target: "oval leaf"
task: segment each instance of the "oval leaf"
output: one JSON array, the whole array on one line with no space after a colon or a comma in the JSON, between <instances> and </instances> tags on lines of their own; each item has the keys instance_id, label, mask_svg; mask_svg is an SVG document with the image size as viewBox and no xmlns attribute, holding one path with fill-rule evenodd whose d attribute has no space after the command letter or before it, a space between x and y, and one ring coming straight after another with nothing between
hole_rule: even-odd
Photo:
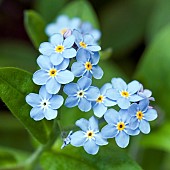
<instances>
[{"instance_id":1,"label":"oval leaf","mask_svg":"<svg viewBox=\"0 0 170 170\"><path fill-rule=\"evenodd\" d=\"M38 87L34 85L32 81L32 74L28 72L15 68L0 68L0 96L2 100L13 114L14 115L20 120L25 127L38 141L42 143L46 143L47 142L50 131L44 120L42 121L37 122L30 118L30 111L31 107L25 102L25 99L26 95L32 92L35 92L35 90Z\"/></svg>"}]
</instances>

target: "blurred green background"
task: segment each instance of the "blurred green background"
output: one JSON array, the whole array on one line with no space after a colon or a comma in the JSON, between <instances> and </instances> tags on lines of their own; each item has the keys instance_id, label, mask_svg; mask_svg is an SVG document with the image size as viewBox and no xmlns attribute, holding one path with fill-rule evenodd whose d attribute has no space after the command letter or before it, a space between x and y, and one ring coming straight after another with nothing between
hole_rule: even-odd
<instances>
[{"instance_id":1,"label":"blurred green background","mask_svg":"<svg viewBox=\"0 0 170 170\"><path fill-rule=\"evenodd\" d=\"M156 102L152 103L157 110L159 115L158 119L151 123L152 127L152 132L148 135L142 135L131 139L131 143L127 150L130 156L145 170L170 170L170 102L169 98L170 94L170 0L95 0L89 0L97 15L102 33L101 46L103 51L99 65L102 67L105 73L103 79L93 83L99 86L110 81L112 77L123 77L127 82L136 79L142 83L145 88L152 90ZM11 66L24 69L32 73L37 70L36 59L39 54L38 50L34 47L28 36L24 27L24 10L32 9L38 12L44 20L46 24L53 21L62 8L72 1L66 0L0 0L0 67ZM16 157L12 157L7 153L5 158L2 151L9 153L6 147L10 147L19 150L23 150L29 153L34 149L32 143L34 143L27 132L16 118L11 115L3 102L0 102L0 145L2 146L0 154L1 164L7 158L15 161ZM62 112L71 112L71 113L63 115L64 125L69 125L68 119L72 124L78 117L82 117L76 108L71 111L66 109ZM76 112L78 114L73 119L71 115L72 112ZM112 51L111 56L109 51Z\"/></svg>"}]
</instances>

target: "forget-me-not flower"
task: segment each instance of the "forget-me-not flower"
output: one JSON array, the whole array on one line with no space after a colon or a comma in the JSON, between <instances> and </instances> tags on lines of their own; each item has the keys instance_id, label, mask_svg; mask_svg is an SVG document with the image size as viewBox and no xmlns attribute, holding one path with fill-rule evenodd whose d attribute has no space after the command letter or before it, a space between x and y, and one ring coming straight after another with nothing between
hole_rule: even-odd
<instances>
[{"instance_id":1,"label":"forget-me-not flower","mask_svg":"<svg viewBox=\"0 0 170 170\"><path fill-rule=\"evenodd\" d=\"M90 110L92 106L91 105L91 101L94 101L97 97L99 94L99 89L97 87L91 86L92 81L91 79L86 77L82 77L76 82L78 83L70 83L65 85L63 89L63 90L68 96L65 102L65 105L70 108L78 105L78 108L82 111L86 112Z\"/></svg>"},{"instance_id":2,"label":"forget-me-not flower","mask_svg":"<svg viewBox=\"0 0 170 170\"><path fill-rule=\"evenodd\" d=\"M73 133L73 131L70 131L66 138L64 138L63 143L61 147L62 150L65 146L66 146L70 144L71 140L71 136Z\"/></svg>"},{"instance_id":3,"label":"forget-me-not flower","mask_svg":"<svg viewBox=\"0 0 170 170\"><path fill-rule=\"evenodd\" d=\"M80 19L76 17L71 19L67 16L65 15L61 15L57 17L55 22L53 23L48 24L45 30L46 34L49 36L51 36L56 33L60 33L60 34L64 35L64 34L68 29L72 30L74 29L78 29L80 27L81 21Z\"/></svg>"},{"instance_id":4,"label":"forget-me-not flower","mask_svg":"<svg viewBox=\"0 0 170 170\"><path fill-rule=\"evenodd\" d=\"M74 78L74 74L70 71L65 69L68 67L69 61L65 60L59 65L53 65L50 60L48 56L41 55L37 58L37 62L41 69L37 71L33 74L33 82L38 85L45 85L47 92L51 94L56 94L60 90L61 84L65 84L70 83Z\"/></svg>"},{"instance_id":5,"label":"forget-me-not flower","mask_svg":"<svg viewBox=\"0 0 170 170\"><path fill-rule=\"evenodd\" d=\"M115 101L111 100L110 99L106 97L106 91L111 88L112 88L112 85L109 83L104 84L102 87L101 87L99 96L98 96L94 102L92 102L93 109L94 113L97 117L102 117L107 110L107 107L113 106L117 104Z\"/></svg>"},{"instance_id":6,"label":"forget-me-not flower","mask_svg":"<svg viewBox=\"0 0 170 170\"><path fill-rule=\"evenodd\" d=\"M118 106L122 109L126 109L130 106L130 102L136 102L142 100L143 98L136 93L140 90L141 86L141 84L137 81L135 80L131 82L128 84L124 83L126 82L120 78L114 78L111 80L113 88L112 88L108 90L107 89L106 96L109 98L117 102Z\"/></svg>"},{"instance_id":7,"label":"forget-me-not flower","mask_svg":"<svg viewBox=\"0 0 170 170\"><path fill-rule=\"evenodd\" d=\"M74 29L72 33L73 36L74 34L75 38L75 42L78 47L78 49L83 48L91 52L96 52L101 50L101 47L98 45L96 43L92 35L88 34L82 35L84 34L82 34L77 30Z\"/></svg>"},{"instance_id":8,"label":"forget-me-not flower","mask_svg":"<svg viewBox=\"0 0 170 170\"><path fill-rule=\"evenodd\" d=\"M49 56L51 61L54 65L58 65L65 59L67 59L72 58L76 56L76 50L73 48L72 47L74 43L75 39L76 38L72 35L68 37L65 40L61 34L55 34L51 36L49 42L44 42L40 44L39 51L44 55L45 55Z\"/></svg>"},{"instance_id":9,"label":"forget-me-not flower","mask_svg":"<svg viewBox=\"0 0 170 170\"><path fill-rule=\"evenodd\" d=\"M100 57L98 52L96 52L93 54L92 54L88 51L84 49L79 49L81 50L78 50L76 57L77 61L72 64L71 70L75 76L76 77L85 76L89 78L92 78L92 76L97 79L101 79L103 75L103 70L97 65L99 61L99 59Z\"/></svg>"},{"instance_id":10,"label":"forget-me-not flower","mask_svg":"<svg viewBox=\"0 0 170 170\"><path fill-rule=\"evenodd\" d=\"M54 119L56 118L58 113L57 109L61 107L63 103L64 100L62 96L58 95L53 95L48 93L45 88L46 87L42 86L41 87L39 91L39 94L31 93L26 96L26 101L29 105L33 107L30 112L30 116L36 121L43 120L41 119L46 118L48 120Z\"/></svg>"},{"instance_id":11,"label":"forget-me-not flower","mask_svg":"<svg viewBox=\"0 0 170 170\"><path fill-rule=\"evenodd\" d=\"M147 134L150 132L150 126L149 121L152 121L156 119L157 117L157 111L154 109L149 108L149 101L148 99L144 99L140 101L139 104L135 103L134 103L129 107L128 111L131 117L130 122L130 126L132 129L136 129L139 128L142 133Z\"/></svg>"},{"instance_id":12,"label":"forget-me-not flower","mask_svg":"<svg viewBox=\"0 0 170 170\"><path fill-rule=\"evenodd\" d=\"M89 121L83 118L80 118L82 119L76 121L76 125L81 128L81 130L73 133L71 136L71 145L78 147L83 146L85 151L89 154L96 155L99 150L99 146L106 145L109 143L104 139L99 131L98 125L98 121L93 115L89 120Z\"/></svg>"},{"instance_id":13,"label":"forget-me-not flower","mask_svg":"<svg viewBox=\"0 0 170 170\"><path fill-rule=\"evenodd\" d=\"M137 129L134 130L130 129L129 124L130 117L127 111L122 109L118 112L117 111L113 109L108 109L104 115L104 118L108 124L102 128L101 132L103 137L106 138L115 138L115 140L118 146L122 148L124 148L129 145L130 136L128 135L138 135L140 131Z\"/></svg>"}]
</instances>

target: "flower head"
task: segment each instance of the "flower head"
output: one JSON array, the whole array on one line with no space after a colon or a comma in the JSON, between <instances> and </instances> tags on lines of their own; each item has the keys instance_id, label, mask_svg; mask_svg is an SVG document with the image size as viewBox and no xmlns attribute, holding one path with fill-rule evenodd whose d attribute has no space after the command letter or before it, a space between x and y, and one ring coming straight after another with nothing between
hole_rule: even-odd
<instances>
[{"instance_id":1,"label":"flower head","mask_svg":"<svg viewBox=\"0 0 170 170\"><path fill-rule=\"evenodd\" d=\"M72 81L73 81L74 77L73 73L70 71L65 69L67 68L69 63L68 59L66 59L59 65L53 65L50 60L48 56L45 56L41 55L37 58L37 62L41 69L37 71L33 74L33 80L35 84L40 85L45 85L47 92L51 94L56 94L60 90L61 84L66 84Z\"/></svg>"},{"instance_id":2,"label":"flower head","mask_svg":"<svg viewBox=\"0 0 170 170\"><path fill-rule=\"evenodd\" d=\"M66 138L64 138L63 142L63 146L62 144L61 149L62 149L66 146L70 144L71 140L71 136L73 133L73 131L70 131Z\"/></svg>"},{"instance_id":3,"label":"flower head","mask_svg":"<svg viewBox=\"0 0 170 170\"><path fill-rule=\"evenodd\" d=\"M68 96L65 102L65 105L70 108L78 105L78 108L82 111L86 112L90 110L91 108L91 101L95 100L99 94L99 89L97 87L91 86L92 80L86 77L82 77L76 82L78 83L72 83L65 85L63 90Z\"/></svg>"},{"instance_id":4,"label":"flower head","mask_svg":"<svg viewBox=\"0 0 170 170\"><path fill-rule=\"evenodd\" d=\"M59 108L62 106L64 100L62 96L58 95L53 95L48 93L45 88L46 87L42 86L39 91L39 94L31 93L26 96L26 101L29 105L33 107L30 112L30 116L36 121L43 120L41 119L46 118L48 120L54 119L56 118L58 113L57 110Z\"/></svg>"},{"instance_id":5,"label":"flower head","mask_svg":"<svg viewBox=\"0 0 170 170\"><path fill-rule=\"evenodd\" d=\"M113 78L111 82L112 82L112 84L113 88L109 89L106 94L107 97L117 102L118 106L122 109L126 109L130 106L130 102L136 102L142 100L143 98L136 93L140 90L141 86L139 82L135 80L127 84L120 78Z\"/></svg>"},{"instance_id":6,"label":"flower head","mask_svg":"<svg viewBox=\"0 0 170 170\"><path fill-rule=\"evenodd\" d=\"M97 65L99 61L99 57L100 59L98 52L96 52L93 54L92 54L88 51L84 49L79 49L81 50L78 50L76 57L77 61L72 64L71 70L76 77L85 76L89 78L91 78L93 76L97 79L101 79L103 75L103 72L101 68Z\"/></svg>"},{"instance_id":7,"label":"flower head","mask_svg":"<svg viewBox=\"0 0 170 170\"><path fill-rule=\"evenodd\" d=\"M89 121L83 118L80 118L82 119L76 121L76 125L81 128L81 130L73 133L71 136L71 145L78 147L83 146L85 151L90 154L94 155L95 153L96 155L99 150L99 146L108 144L108 142L104 139L103 138L100 132L99 133L98 123L97 119L93 116L89 119Z\"/></svg>"},{"instance_id":8,"label":"flower head","mask_svg":"<svg viewBox=\"0 0 170 170\"><path fill-rule=\"evenodd\" d=\"M139 134L139 130L137 129L134 130L130 129L129 124L129 120L130 118L128 114L127 110L120 110L118 113L117 111L113 109L108 109L104 115L104 118L108 124L102 128L101 132L103 137L106 138L114 138L115 136L115 140L118 146L122 148L126 148L124 147L128 146L130 137L128 136L131 135L137 135Z\"/></svg>"},{"instance_id":9,"label":"flower head","mask_svg":"<svg viewBox=\"0 0 170 170\"><path fill-rule=\"evenodd\" d=\"M149 101L148 99L144 99L140 101L139 104L135 103L130 106L128 110L129 113L131 117L130 122L130 126L132 129L136 129L139 128L142 133L147 134L150 132L150 126L149 121L155 120L157 117L157 113L155 109L153 109L149 108Z\"/></svg>"},{"instance_id":10,"label":"flower head","mask_svg":"<svg viewBox=\"0 0 170 170\"><path fill-rule=\"evenodd\" d=\"M55 34L50 37L50 42L44 42L40 44L39 51L44 55L45 55L49 56L51 61L54 65L58 65L61 64L64 59L72 58L76 56L76 50L73 48L72 47L74 43L75 39L73 35L72 35L65 39L63 37L61 34Z\"/></svg>"}]
</instances>

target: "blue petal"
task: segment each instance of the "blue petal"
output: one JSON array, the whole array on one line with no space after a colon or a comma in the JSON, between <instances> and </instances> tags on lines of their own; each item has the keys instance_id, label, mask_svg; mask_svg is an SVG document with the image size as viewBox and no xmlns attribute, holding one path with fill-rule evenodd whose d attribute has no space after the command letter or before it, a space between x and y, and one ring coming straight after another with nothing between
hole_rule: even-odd
<instances>
[{"instance_id":1,"label":"blue petal","mask_svg":"<svg viewBox=\"0 0 170 170\"><path fill-rule=\"evenodd\" d=\"M119 114L116 110L112 109L108 109L104 115L104 118L108 124L114 125L118 123L117 122L119 121Z\"/></svg>"},{"instance_id":2,"label":"blue petal","mask_svg":"<svg viewBox=\"0 0 170 170\"><path fill-rule=\"evenodd\" d=\"M92 74L91 71L85 70L84 74L82 75L86 77L87 77L91 79L92 78Z\"/></svg>"},{"instance_id":3,"label":"blue petal","mask_svg":"<svg viewBox=\"0 0 170 170\"><path fill-rule=\"evenodd\" d=\"M48 42L43 42L42 44L41 42L39 49L40 53L42 53L44 55L50 56L54 51L54 46Z\"/></svg>"},{"instance_id":4,"label":"blue petal","mask_svg":"<svg viewBox=\"0 0 170 170\"><path fill-rule=\"evenodd\" d=\"M75 39L76 38L72 35L70 36L65 39L63 44L65 48L71 48L73 46Z\"/></svg>"},{"instance_id":5,"label":"blue petal","mask_svg":"<svg viewBox=\"0 0 170 170\"><path fill-rule=\"evenodd\" d=\"M31 109L30 114L31 118L32 118L36 121L42 120L44 117L43 111L39 108L41 107L35 107Z\"/></svg>"},{"instance_id":6,"label":"blue petal","mask_svg":"<svg viewBox=\"0 0 170 170\"><path fill-rule=\"evenodd\" d=\"M52 95L48 93L45 87L46 86L41 86L40 91L39 89L39 94L42 98L43 99L49 99L53 96Z\"/></svg>"},{"instance_id":7,"label":"blue petal","mask_svg":"<svg viewBox=\"0 0 170 170\"><path fill-rule=\"evenodd\" d=\"M130 129L131 128L126 128L126 130L125 130L128 135L135 136L139 134L140 132L139 128L138 128L134 130Z\"/></svg>"},{"instance_id":8,"label":"blue petal","mask_svg":"<svg viewBox=\"0 0 170 170\"><path fill-rule=\"evenodd\" d=\"M131 82L127 85L127 91L131 94L133 94L140 90L141 86L139 82L135 80Z\"/></svg>"},{"instance_id":9,"label":"blue petal","mask_svg":"<svg viewBox=\"0 0 170 170\"><path fill-rule=\"evenodd\" d=\"M89 130L89 121L83 118L82 118L78 120L77 120L75 124L77 124L75 125L79 127L85 132Z\"/></svg>"},{"instance_id":10,"label":"blue petal","mask_svg":"<svg viewBox=\"0 0 170 170\"><path fill-rule=\"evenodd\" d=\"M49 108L44 111L44 115L47 120L51 120L56 118L58 113L57 110L54 110L50 108Z\"/></svg>"},{"instance_id":11,"label":"blue petal","mask_svg":"<svg viewBox=\"0 0 170 170\"><path fill-rule=\"evenodd\" d=\"M89 120L89 125L90 129L94 131L94 132L98 132L99 130L98 125L98 121L93 115Z\"/></svg>"},{"instance_id":12,"label":"blue petal","mask_svg":"<svg viewBox=\"0 0 170 170\"><path fill-rule=\"evenodd\" d=\"M54 54L50 55L50 60L53 65L57 65L61 64L64 59L61 53L52 53Z\"/></svg>"},{"instance_id":13,"label":"blue petal","mask_svg":"<svg viewBox=\"0 0 170 170\"><path fill-rule=\"evenodd\" d=\"M75 83L72 83L65 85L63 89L64 92L68 95L76 95L79 90L80 90L77 84Z\"/></svg>"},{"instance_id":14,"label":"blue petal","mask_svg":"<svg viewBox=\"0 0 170 170\"><path fill-rule=\"evenodd\" d=\"M102 135L100 134L102 133L97 133L95 136L95 141L97 145L107 145L108 143L106 139L104 139Z\"/></svg>"},{"instance_id":15,"label":"blue petal","mask_svg":"<svg viewBox=\"0 0 170 170\"><path fill-rule=\"evenodd\" d=\"M89 34L85 34L84 37L84 42L89 45L93 45L94 44L94 40L93 36Z\"/></svg>"},{"instance_id":16,"label":"blue petal","mask_svg":"<svg viewBox=\"0 0 170 170\"><path fill-rule=\"evenodd\" d=\"M91 101L95 101L98 97L100 94L100 92L98 88L93 86L92 86L88 88L88 91L87 89L85 96L86 94L87 99Z\"/></svg>"},{"instance_id":17,"label":"blue petal","mask_svg":"<svg viewBox=\"0 0 170 170\"><path fill-rule=\"evenodd\" d=\"M65 102L65 106L69 108L74 107L78 105L79 99L77 97L73 96L70 96L66 98Z\"/></svg>"},{"instance_id":18,"label":"blue petal","mask_svg":"<svg viewBox=\"0 0 170 170\"><path fill-rule=\"evenodd\" d=\"M90 60L90 52L82 48L80 48L77 52L77 53L76 57L77 61L84 63L85 63Z\"/></svg>"},{"instance_id":19,"label":"blue petal","mask_svg":"<svg viewBox=\"0 0 170 170\"><path fill-rule=\"evenodd\" d=\"M81 98L78 104L78 108L82 111L87 112L91 109L91 102L84 98Z\"/></svg>"},{"instance_id":20,"label":"blue petal","mask_svg":"<svg viewBox=\"0 0 170 170\"><path fill-rule=\"evenodd\" d=\"M46 84L47 81L49 77L48 72L47 72L43 70L40 70L36 71L33 75L33 82L38 85L42 85Z\"/></svg>"},{"instance_id":21,"label":"blue petal","mask_svg":"<svg viewBox=\"0 0 170 170\"><path fill-rule=\"evenodd\" d=\"M101 36L101 32L99 30L95 29L90 32L90 33L94 38L95 41L98 41L99 40Z\"/></svg>"},{"instance_id":22,"label":"blue petal","mask_svg":"<svg viewBox=\"0 0 170 170\"><path fill-rule=\"evenodd\" d=\"M141 111L146 111L148 108L149 104L149 100L148 99L144 99L139 102L139 107Z\"/></svg>"},{"instance_id":23,"label":"blue petal","mask_svg":"<svg viewBox=\"0 0 170 170\"><path fill-rule=\"evenodd\" d=\"M126 98L121 97L121 99L120 97L117 101L118 106L122 109L128 109L128 108L130 105L130 103L128 99Z\"/></svg>"},{"instance_id":24,"label":"blue petal","mask_svg":"<svg viewBox=\"0 0 170 170\"><path fill-rule=\"evenodd\" d=\"M65 49L63 52L63 57L66 58L72 58L76 56L76 50L73 48L68 48L70 49Z\"/></svg>"},{"instance_id":25,"label":"blue petal","mask_svg":"<svg viewBox=\"0 0 170 170\"><path fill-rule=\"evenodd\" d=\"M56 67L57 70L65 70L68 66L70 62L70 61L71 60L67 59L64 58L62 62L58 65Z\"/></svg>"},{"instance_id":26,"label":"blue petal","mask_svg":"<svg viewBox=\"0 0 170 170\"><path fill-rule=\"evenodd\" d=\"M100 89L101 94L104 95L105 95L105 94L107 90L112 88L112 87L111 83L107 83L103 85Z\"/></svg>"},{"instance_id":27,"label":"blue petal","mask_svg":"<svg viewBox=\"0 0 170 170\"><path fill-rule=\"evenodd\" d=\"M102 104L104 103L96 103L93 108L93 109L95 116L100 117L98 118L102 117L107 110L107 107Z\"/></svg>"},{"instance_id":28,"label":"blue petal","mask_svg":"<svg viewBox=\"0 0 170 170\"><path fill-rule=\"evenodd\" d=\"M54 35L52 34L57 33L56 30L56 24L55 23L51 23L50 25L49 23L45 29L46 34L49 36Z\"/></svg>"},{"instance_id":29,"label":"blue petal","mask_svg":"<svg viewBox=\"0 0 170 170\"><path fill-rule=\"evenodd\" d=\"M101 69L102 68L97 65L96 65L92 67L92 73L94 78L97 79L101 79L103 75L103 70Z\"/></svg>"},{"instance_id":30,"label":"blue petal","mask_svg":"<svg viewBox=\"0 0 170 170\"><path fill-rule=\"evenodd\" d=\"M157 116L157 111L154 109L148 109L148 110L144 115L144 119L146 119L148 121L152 121L156 119L158 115Z\"/></svg>"},{"instance_id":31,"label":"blue petal","mask_svg":"<svg viewBox=\"0 0 170 170\"><path fill-rule=\"evenodd\" d=\"M55 78L51 78L47 81L46 86L46 88L47 92L51 94L55 94L59 92L61 85L57 82Z\"/></svg>"},{"instance_id":32,"label":"blue petal","mask_svg":"<svg viewBox=\"0 0 170 170\"><path fill-rule=\"evenodd\" d=\"M134 94L129 96L129 100L132 102L137 102L142 100L144 98L136 94Z\"/></svg>"},{"instance_id":33,"label":"blue petal","mask_svg":"<svg viewBox=\"0 0 170 170\"><path fill-rule=\"evenodd\" d=\"M145 121L147 120L142 119L140 122L139 129L140 129L142 133L147 134L150 132L150 126L149 122Z\"/></svg>"},{"instance_id":34,"label":"blue petal","mask_svg":"<svg viewBox=\"0 0 170 170\"><path fill-rule=\"evenodd\" d=\"M80 78L77 82L77 83L81 90L85 90L89 88L92 82L92 80L91 79L86 77L84 77Z\"/></svg>"},{"instance_id":35,"label":"blue petal","mask_svg":"<svg viewBox=\"0 0 170 170\"><path fill-rule=\"evenodd\" d=\"M78 31L74 29L72 33L72 35L74 35L76 39L75 40L76 45L79 47L81 45L79 44L82 40L83 42L83 39L82 34Z\"/></svg>"},{"instance_id":36,"label":"blue petal","mask_svg":"<svg viewBox=\"0 0 170 170\"><path fill-rule=\"evenodd\" d=\"M121 97L120 93L115 89L111 89L113 88L109 89L105 92L107 93L104 95L110 99L115 100L116 100Z\"/></svg>"},{"instance_id":37,"label":"blue petal","mask_svg":"<svg viewBox=\"0 0 170 170\"><path fill-rule=\"evenodd\" d=\"M126 90L127 89L127 85L123 79L119 78L112 78L111 83L112 81L113 88L120 90L118 91Z\"/></svg>"},{"instance_id":38,"label":"blue petal","mask_svg":"<svg viewBox=\"0 0 170 170\"><path fill-rule=\"evenodd\" d=\"M71 140L71 145L75 146L76 147L83 146L86 139L84 135L83 131L78 131L76 132L75 132L70 136Z\"/></svg>"},{"instance_id":39,"label":"blue petal","mask_svg":"<svg viewBox=\"0 0 170 170\"><path fill-rule=\"evenodd\" d=\"M72 65L71 70L76 77L79 77L83 75L85 71L85 67L84 67L83 63L79 62L74 62Z\"/></svg>"},{"instance_id":40,"label":"blue petal","mask_svg":"<svg viewBox=\"0 0 170 170\"><path fill-rule=\"evenodd\" d=\"M114 106L118 103L114 101L107 98L106 97L103 101L104 105L108 107L113 106Z\"/></svg>"},{"instance_id":41,"label":"blue petal","mask_svg":"<svg viewBox=\"0 0 170 170\"><path fill-rule=\"evenodd\" d=\"M51 64L49 56L40 55L37 59L37 63L40 67L41 69L48 70L51 68L52 68L52 62Z\"/></svg>"},{"instance_id":42,"label":"blue petal","mask_svg":"<svg viewBox=\"0 0 170 170\"><path fill-rule=\"evenodd\" d=\"M115 126L111 125L107 125L105 126L101 129L101 133L104 138L114 138L118 133L118 131Z\"/></svg>"},{"instance_id":43,"label":"blue petal","mask_svg":"<svg viewBox=\"0 0 170 170\"><path fill-rule=\"evenodd\" d=\"M133 117L130 119L129 127L133 130L138 128L139 126L139 122L137 118L135 117L137 116Z\"/></svg>"},{"instance_id":44,"label":"blue petal","mask_svg":"<svg viewBox=\"0 0 170 170\"><path fill-rule=\"evenodd\" d=\"M53 109L57 109L61 107L64 101L63 97L60 95L53 95L53 97L49 100L51 108Z\"/></svg>"},{"instance_id":45,"label":"blue petal","mask_svg":"<svg viewBox=\"0 0 170 170\"><path fill-rule=\"evenodd\" d=\"M31 93L26 96L26 101L30 106L35 107L39 105L41 101L39 95L34 93Z\"/></svg>"},{"instance_id":46,"label":"blue petal","mask_svg":"<svg viewBox=\"0 0 170 170\"><path fill-rule=\"evenodd\" d=\"M95 153L96 155L99 150L99 147L95 142L94 140L89 140L85 142L84 146L83 146L85 151L89 154L95 155Z\"/></svg>"},{"instance_id":47,"label":"blue petal","mask_svg":"<svg viewBox=\"0 0 170 170\"><path fill-rule=\"evenodd\" d=\"M128 108L129 115L130 114L132 116L136 116L136 112L138 111L138 104L134 103Z\"/></svg>"},{"instance_id":48,"label":"blue petal","mask_svg":"<svg viewBox=\"0 0 170 170\"><path fill-rule=\"evenodd\" d=\"M74 76L72 72L68 70L64 70L59 72L58 71L56 78L57 81L61 84L66 84L72 82L74 80Z\"/></svg>"},{"instance_id":49,"label":"blue petal","mask_svg":"<svg viewBox=\"0 0 170 170\"><path fill-rule=\"evenodd\" d=\"M101 50L101 47L97 45L89 45L91 46L87 46L86 49L92 51L96 52Z\"/></svg>"},{"instance_id":50,"label":"blue petal","mask_svg":"<svg viewBox=\"0 0 170 170\"><path fill-rule=\"evenodd\" d=\"M53 34L50 38L50 42L55 46L64 44L63 43L63 36L61 34L57 33L58 34Z\"/></svg>"},{"instance_id":51,"label":"blue petal","mask_svg":"<svg viewBox=\"0 0 170 170\"><path fill-rule=\"evenodd\" d=\"M118 132L120 133L115 137L115 140L118 146L122 148L124 148L128 146L130 137L128 137L130 136L123 131Z\"/></svg>"},{"instance_id":52,"label":"blue petal","mask_svg":"<svg viewBox=\"0 0 170 170\"><path fill-rule=\"evenodd\" d=\"M130 119L130 117L128 111L129 110L124 109L120 109L119 112L119 116L121 121L127 123L129 123Z\"/></svg>"},{"instance_id":53,"label":"blue petal","mask_svg":"<svg viewBox=\"0 0 170 170\"><path fill-rule=\"evenodd\" d=\"M91 60L90 60L93 65L97 65L99 61L100 57L98 52L94 52L91 56Z\"/></svg>"}]
</instances>

